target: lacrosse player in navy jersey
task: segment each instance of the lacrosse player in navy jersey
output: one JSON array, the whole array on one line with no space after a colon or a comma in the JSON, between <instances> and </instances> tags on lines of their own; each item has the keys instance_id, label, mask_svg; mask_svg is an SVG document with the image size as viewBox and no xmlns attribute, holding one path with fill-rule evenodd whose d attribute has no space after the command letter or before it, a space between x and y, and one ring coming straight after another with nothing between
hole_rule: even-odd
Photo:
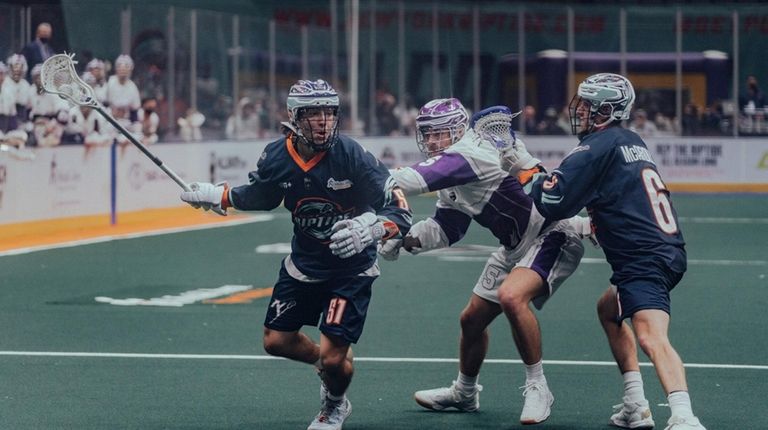
<instances>
[{"instance_id":1,"label":"lacrosse player in navy jersey","mask_svg":"<svg viewBox=\"0 0 768 430\"><path fill-rule=\"evenodd\" d=\"M453 245L463 237L473 220L490 231L502 245L489 258L460 317L460 361L458 378L448 387L419 391L413 396L419 405L434 410L456 409L471 412L479 409L479 392L478 375L488 349L488 325L503 312L507 315L518 350L526 366L526 381L523 387L524 403L520 419L522 424L538 424L549 417L554 399L544 376L540 329L535 315L528 305L532 302L538 310L576 268L584 252L581 240L583 232L590 232L588 218L578 217L554 223L544 219L524 192L518 178L501 169L495 142L513 145L516 139L510 125L514 115L507 107L499 106L478 112L473 118L471 128L467 111L456 98L432 100L421 108L416 120L418 147L429 159L420 163L393 171L392 175L406 195L437 191L437 206L434 216L414 224L404 240L388 240L379 251L386 259L396 258L400 247L414 254ZM538 160L530 159L524 168L536 172L541 170Z\"/></svg>"},{"instance_id":2,"label":"lacrosse player in navy jersey","mask_svg":"<svg viewBox=\"0 0 768 430\"><path fill-rule=\"evenodd\" d=\"M589 77L581 83L569 107L573 132L581 141L552 173L533 178L529 190L538 209L546 218L568 218L586 207L594 227L596 236L613 271L611 285L598 301L598 313L611 349L624 378L624 398L610 419L611 424L625 428L652 428L654 424L640 374L635 340L652 361L667 396L671 411L667 430L704 429L692 411L683 364L668 338L670 315L670 292L681 279L687 267L687 258L683 239L669 193L643 140L633 132L621 127L621 121L629 119L635 96L631 82L621 75L601 73ZM523 146L501 152L502 161L515 165L531 157ZM623 321L631 318L632 326Z\"/></svg>"},{"instance_id":3,"label":"lacrosse player in navy jersey","mask_svg":"<svg viewBox=\"0 0 768 430\"><path fill-rule=\"evenodd\" d=\"M361 335L371 295L371 285L379 274L375 244L381 239L397 239L410 228L411 215L402 193L391 179L388 170L354 140L338 134L339 98L335 90L323 80L301 80L290 88L287 103L289 121L283 124L288 135L266 146L248 184L230 188L227 184L192 183L192 191L181 193L181 199L195 206L225 214L227 207L242 210L270 210L281 204L292 213L294 228L291 254L284 259L265 319L264 348L270 354L316 365L321 377L321 410L310 425L308 430L339 430L352 410L345 394L353 373L350 343L356 343ZM299 330L304 325L318 325L321 333L319 345Z\"/></svg>"}]
</instances>

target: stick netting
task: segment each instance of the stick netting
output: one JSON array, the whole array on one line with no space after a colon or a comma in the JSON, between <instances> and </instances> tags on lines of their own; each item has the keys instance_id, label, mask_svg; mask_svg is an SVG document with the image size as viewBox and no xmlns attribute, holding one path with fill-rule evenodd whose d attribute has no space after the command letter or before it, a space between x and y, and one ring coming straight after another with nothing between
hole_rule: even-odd
<instances>
[{"instance_id":1,"label":"stick netting","mask_svg":"<svg viewBox=\"0 0 768 430\"><path fill-rule=\"evenodd\" d=\"M514 132L512 130L512 119L516 116L501 112L494 112L484 116L476 121L474 127L475 132L484 140L488 141L493 144L498 149L502 149L510 146L514 146L515 142Z\"/></svg>"},{"instance_id":2,"label":"stick netting","mask_svg":"<svg viewBox=\"0 0 768 430\"><path fill-rule=\"evenodd\" d=\"M96 106L97 103L94 94L93 89L79 78L74 67L75 62L71 56L66 54L57 54L45 61L41 70L41 79L44 90L49 93L56 94L73 104L80 106Z\"/></svg>"}]
</instances>

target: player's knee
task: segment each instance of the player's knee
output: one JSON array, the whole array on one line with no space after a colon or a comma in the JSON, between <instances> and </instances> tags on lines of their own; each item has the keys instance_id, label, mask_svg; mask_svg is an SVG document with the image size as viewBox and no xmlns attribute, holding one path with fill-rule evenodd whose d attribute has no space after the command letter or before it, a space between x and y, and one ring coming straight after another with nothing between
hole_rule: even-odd
<instances>
[{"instance_id":1,"label":"player's knee","mask_svg":"<svg viewBox=\"0 0 768 430\"><path fill-rule=\"evenodd\" d=\"M528 298L512 288L500 288L498 295L499 302L503 310L507 313L516 313L522 310L528 309Z\"/></svg>"},{"instance_id":2,"label":"player's knee","mask_svg":"<svg viewBox=\"0 0 768 430\"><path fill-rule=\"evenodd\" d=\"M667 338L649 333L636 333L638 343L643 351L651 358L653 358L664 351L671 346Z\"/></svg>"},{"instance_id":3,"label":"player's knee","mask_svg":"<svg viewBox=\"0 0 768 430\"><path fill-rule=\"evenodd\" d=\"M263 345L265 352L271 355L278 356L282 356L283 349L283 343L280 337L273 331L269 329L265 328L263 338Z\"/></svg>"},{"instance_id":4,"label":"player's knee","mask_svg":"<svg viewBox=\"0 0 768 430\"><path fill-rule=\"evenodd\" d=\"M471 333L477 331L479 323L477 316L470 308L465 308L460 315L459 320L461 329L463 333Z\"/></svg>"},{"instance_id":5,"label":"player's knee","mask_svg":"<svg viewBox=\"0 0 768 430\"><path fill-rule=\"evenodd\" d=\"M348 363L351 365L351 362L347 358L346 354L336 353L331 353L321 357L321 364L324 371L332 374L339 373L343 372Z\"/></svg>"}]
</instances>

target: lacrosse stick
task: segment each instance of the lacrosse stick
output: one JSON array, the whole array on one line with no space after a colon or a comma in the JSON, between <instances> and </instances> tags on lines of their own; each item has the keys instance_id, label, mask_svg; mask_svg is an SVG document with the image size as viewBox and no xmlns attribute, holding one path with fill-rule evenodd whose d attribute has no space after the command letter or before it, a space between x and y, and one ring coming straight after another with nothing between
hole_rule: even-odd
<instances>
[{"instance_id":1,"label":"lacrosse stick","mask_svg":"<svg viewBox=\"0 0 768 430\"><path fill-rule=\"evenodd\" d=\"M518 116L522 112L513 113L507 106L493 106L482 110L473 115L469 126L480 136L482 140L493 144L496 149L500 151L509 147L515 147L516 140L514 131L512 128L512 120Z\"/></svg>"},{"instance_id":2,"label":"lacrosse stick","mask_svg":"<svg viewBox=\"0 0 768 430\"><path fill-rule=\"evenodd\" d=\"M190 186L181 179L177 174L167 167L114 118L110 115L98 101L95 96L93 89L78 76L74 67L75 61L73 60L74 54L57 54L46 60L42 67L40 76L43 88L46 92L57 95L63 99L74 105L93 108L98 112L122 134L171 178L185 191L191 191Z\"/></svg>"}]
</instances>

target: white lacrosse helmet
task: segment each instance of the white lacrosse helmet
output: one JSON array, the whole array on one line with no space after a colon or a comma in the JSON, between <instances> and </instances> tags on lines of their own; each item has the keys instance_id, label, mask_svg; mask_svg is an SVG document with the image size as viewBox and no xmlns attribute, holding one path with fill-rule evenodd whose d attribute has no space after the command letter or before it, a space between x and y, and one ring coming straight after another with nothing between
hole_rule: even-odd
<instances>
[{"instance_id":1,"label":"white lacrosse helmet","mask_svg":"<svg viewBox=\"0 0 768 430\"><path fill-rule=\"evenodd\" d=\"M600 73L588 77L579 85L578 89L569 106L573 134L585 135L590 133L596 128L602 128L614 122L628 120L635 100L635 93L631 82L623 76L611 73ZM577 114L577 110L584 103L588 104L589 111L587 128L582 128L581 121Z\"/></svg>"},{"instance_id":2,"label":"white lacrosse helmet","mask_svg":"<svg viewBox=\"0 0 768 430\"><path fill-rule=\"evenodd\" d=\"M120 77L126 77L130 75L134 68L134 62L130 56L125 54L121 54L115 61L115 68L116 74Z\"/></svg>"},{"instance_id":3,"label":"white lacrosse helmet","mask_svg":"<svg viewBox=\"0 0 768 430\"><path fill-rule=\"evenodd\" d=\"M103 70L105 69L105 65L103 61L99 59L95 58L94 58L87 63L86 67L86 71L90 72L95 69L99 69ZM130 60L131 68L133 67L132 65L133 63L129 56L128 59Z\"/></svg>"},{"instance_id":4,"label":"white lacrosse helmet","mask_svg":"<svg viewBox=\"0 0 768 430\"><path fill-rule=\"evenodd\" d=\"M292 130L301 141L309 146L315 151L327 151L336 141L338 134L339 96L329 83L321 79L313 80L300 80L291 87L286 102L289 120ZM308 121L304 121L303 114L310 108L333 108L334 121L332 133L322 142L314 142L312 135L311 125Z\"/></svg>"},{"instance_id":5,"label":"white lacrosse helmet","mask_svg":"<svg viewBox=\"0 0 768 430\"><path fill-rule=\"evenodd\" d=\"M18 54L14 54L9 56L6 62L10 71L12 78L17 81L25 76L28 70L28 65L26 59L23 55Z\"/></svg>"},{"instance_id":6,"label":"white lacrosse helmet","mask_svg":"<svg viewBox=\"0 0 768 430\"><path fill-rule=\"evenodd\" d=\"M421 108L416 118L416 135L417 145L420 151L429 157L435 156L457 142L464 136L469 124L469 116L467 111L460 101L455 98L444 98L430 101ZM449 132L450 141L448 145L442 146L429 145L429 137L441 133Z\"/></svg>"}]
</instances>

